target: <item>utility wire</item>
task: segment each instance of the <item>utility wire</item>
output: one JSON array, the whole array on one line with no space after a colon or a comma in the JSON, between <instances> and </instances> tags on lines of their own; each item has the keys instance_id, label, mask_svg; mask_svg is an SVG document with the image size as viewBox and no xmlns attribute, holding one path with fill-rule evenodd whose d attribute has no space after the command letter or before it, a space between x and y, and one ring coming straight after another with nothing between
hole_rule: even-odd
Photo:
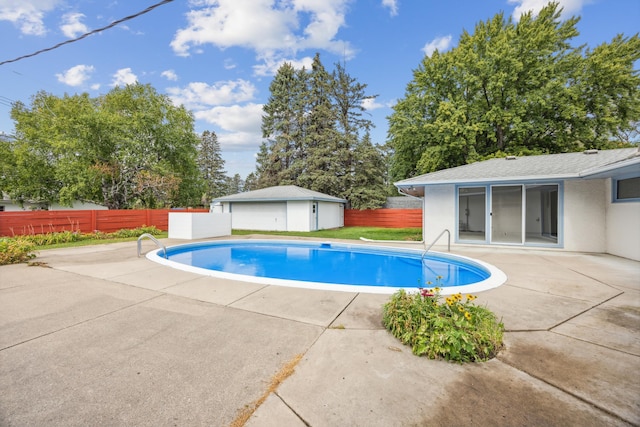
<instances>
[{"instance_id":1,"label":"utility wire","mask_svg":"<svg viewBox=\"0 0 640 427\"><path fill-rule=\"evenodd\" d=\"M111 28L121 23L138 17L149 12L158 7L171 2L175 0L164 0L151 6L150 6L144 10L115 21L104 27L93 30L74 39L67 40L48 48L42 49L33 53L21 56L13 59L0 62L0 66L38 55L58 48L64 45L72 43L83 39L89 36Z\"/></svg>"}]
</instances>

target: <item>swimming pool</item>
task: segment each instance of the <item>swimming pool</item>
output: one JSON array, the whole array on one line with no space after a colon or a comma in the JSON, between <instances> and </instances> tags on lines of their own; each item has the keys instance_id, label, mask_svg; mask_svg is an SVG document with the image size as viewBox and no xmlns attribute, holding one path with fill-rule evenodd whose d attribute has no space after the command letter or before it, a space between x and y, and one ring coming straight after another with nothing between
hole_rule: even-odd
<instances>
[{"instance_id":1,"label":"swimming pool","mask_svg":"<svg viewBox=\"0 0 640 427\"><path fill-rule=\"evenodd\" d=\"M496 287L507 281L504 273L492 265L466 257L429 251L423 259L421 250L327 242L264 240L220 240L220 241L186 244L167 248L166 259L162 248L151 252L146 257L156 262L186 271L217 277L263 284L342 291L391 294L401 288L409 290L421 287L435 287L439 275L443 295L458 293L476 292Z\"/></svg>"}]
</instances>

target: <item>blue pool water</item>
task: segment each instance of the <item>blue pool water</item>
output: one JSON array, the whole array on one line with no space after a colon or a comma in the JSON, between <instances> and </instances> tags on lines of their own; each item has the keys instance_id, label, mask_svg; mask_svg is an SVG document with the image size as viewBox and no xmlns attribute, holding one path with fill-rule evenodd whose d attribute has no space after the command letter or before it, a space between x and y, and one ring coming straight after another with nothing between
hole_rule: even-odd
<instances>
[{"instance_id":1,"label":"blue pool water","mask_svg":"<svg viewBox=\"0 0 640 427\"><path fill-rule=\"evenodd\" d=\"M181 265L188 271L222 273L221 277L245 279L249 277L260 279L276 279L275 283L256 280L261 283L278 284L294 287L296 283L315 284L348 285L369 288L364 291L388 293L382 288L392 291L401 288L434 287L437 276L441 277L439 285L444 288L467 288L471 285L488 282L492 275L492 266L468 258L430 252L422 260L422 252L418 250L406 250L368 246L310 242L234 240L181 245L167 249L167 259L162 261L162 252L156 251L156 261L174 266Z\"/></svg>"}]
</instances>

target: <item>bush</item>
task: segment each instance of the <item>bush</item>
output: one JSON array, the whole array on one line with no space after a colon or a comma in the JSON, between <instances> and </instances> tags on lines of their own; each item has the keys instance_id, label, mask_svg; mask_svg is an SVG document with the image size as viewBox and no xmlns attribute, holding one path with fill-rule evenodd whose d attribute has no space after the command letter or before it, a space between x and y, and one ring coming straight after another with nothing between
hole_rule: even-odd
<instances>
[{"instance_id":1,"label":"bush","mask_svg":"<svg viewBox=\"0 0 640 427\"><path fill-rule=\"evenodd\" d=\"M163 232L154 226L144 226L133 229L124 229L111 233L96 232L83 234L77 231L67 231L0 238L0 265L12 264L24 262L35 257L34 251L37 246L44 246L68 243L84 240L106 240L120 238L134 238L146 233L157 235Z\"/></svg>"},{"instance_id":2,"label":"bush","mask_svg":"<svg viewBox=\"0 0 640 427\"><path fill-rule=\"evenodd\" d=\"M83 239L83 237L79 232L69 231L64 231L60 232L56 232L41 234L36 234L20 236L19 239L25 240L30 242L37 246L43 246L66 243L78 241Z\"/></svg>"},{"instance_id":3,"label":"bush","mask_svg":"<svg viewBox=\"0 0 640 427\"><path fill-rule=\"evenodd\" d=\"M122 229L112 233L109 233L112 238L123 238L138 237L144 233L148 233L153 235L157 235L162 233L162 231L158 229L154 226L146 226L142 225L144 226L133 229Z\"/></svg>"},{"instance_id":4,"label":"bush","mask_svg":"<svg viewBox=\"0 0 640 427\"><path fill-rule=\"evenodd\" d=\"M415 293L408 293L403 290L397 291L383 307L383 325L405 345L410 345L414 354L432 359L440 358L455 362L484 361L494 358L503 345L504 326L491 311L484 307L477 306L472 302L476 296L458 294L446 297L445 302L440 303L440 288L422 289Z\"/></svg>"},{"instance_id":5,"label":"bush","mask_svg":"<svg viewBox=\"0 0 640 427\"><path fill-rule=\"evenodd\" d=\"M35 257L34 251L35 249L35 244L27 240L20 238L0 238L0 265L5 265L25 262Z\"/></svg>"}]
</instances>

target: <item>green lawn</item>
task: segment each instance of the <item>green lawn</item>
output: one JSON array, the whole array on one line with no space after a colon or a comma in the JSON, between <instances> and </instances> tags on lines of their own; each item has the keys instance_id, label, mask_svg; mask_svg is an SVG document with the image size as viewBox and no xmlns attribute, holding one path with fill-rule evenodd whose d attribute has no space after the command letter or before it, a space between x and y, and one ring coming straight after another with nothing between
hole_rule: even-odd
<instances>
[{"instance_id":1,"label":"green lawn","mask_svg":"<svg viewBox=\"0 0 640 427\"><path fill-rule=\"evenodd\" d=\"M308 232L272 232L249 230L233 230L231 234L236 235L258 234L269 235L294 236L357 240L361 237L374 240L389 240L412 241L418 241L422 240L422 228L390 228L368 227L343 227L343 228L323 230Z\"/></svg>"},{"instance_id":2,"label":"green lawn","mask_svg":"<svg viewBox=\"0 0 640 427\"><path fill-rule=\"evenodd\" d=\"M368 227L344 227L344 228L315 231L311 232L274 232L251 230L233 230L231 235L238 236L253 234L287 236L293 236L358 240L362 237L374 240L420 241L422 238L422 233L421 228L390 228ZM91 239L41 246L37 246L37 250L51 249L92 245L131 241L137 240L137 237L127 237L129 238L105 239ZM167 232L163 232L154 237L161 239L169 237Z\"/></svg>"}]
</instances>

